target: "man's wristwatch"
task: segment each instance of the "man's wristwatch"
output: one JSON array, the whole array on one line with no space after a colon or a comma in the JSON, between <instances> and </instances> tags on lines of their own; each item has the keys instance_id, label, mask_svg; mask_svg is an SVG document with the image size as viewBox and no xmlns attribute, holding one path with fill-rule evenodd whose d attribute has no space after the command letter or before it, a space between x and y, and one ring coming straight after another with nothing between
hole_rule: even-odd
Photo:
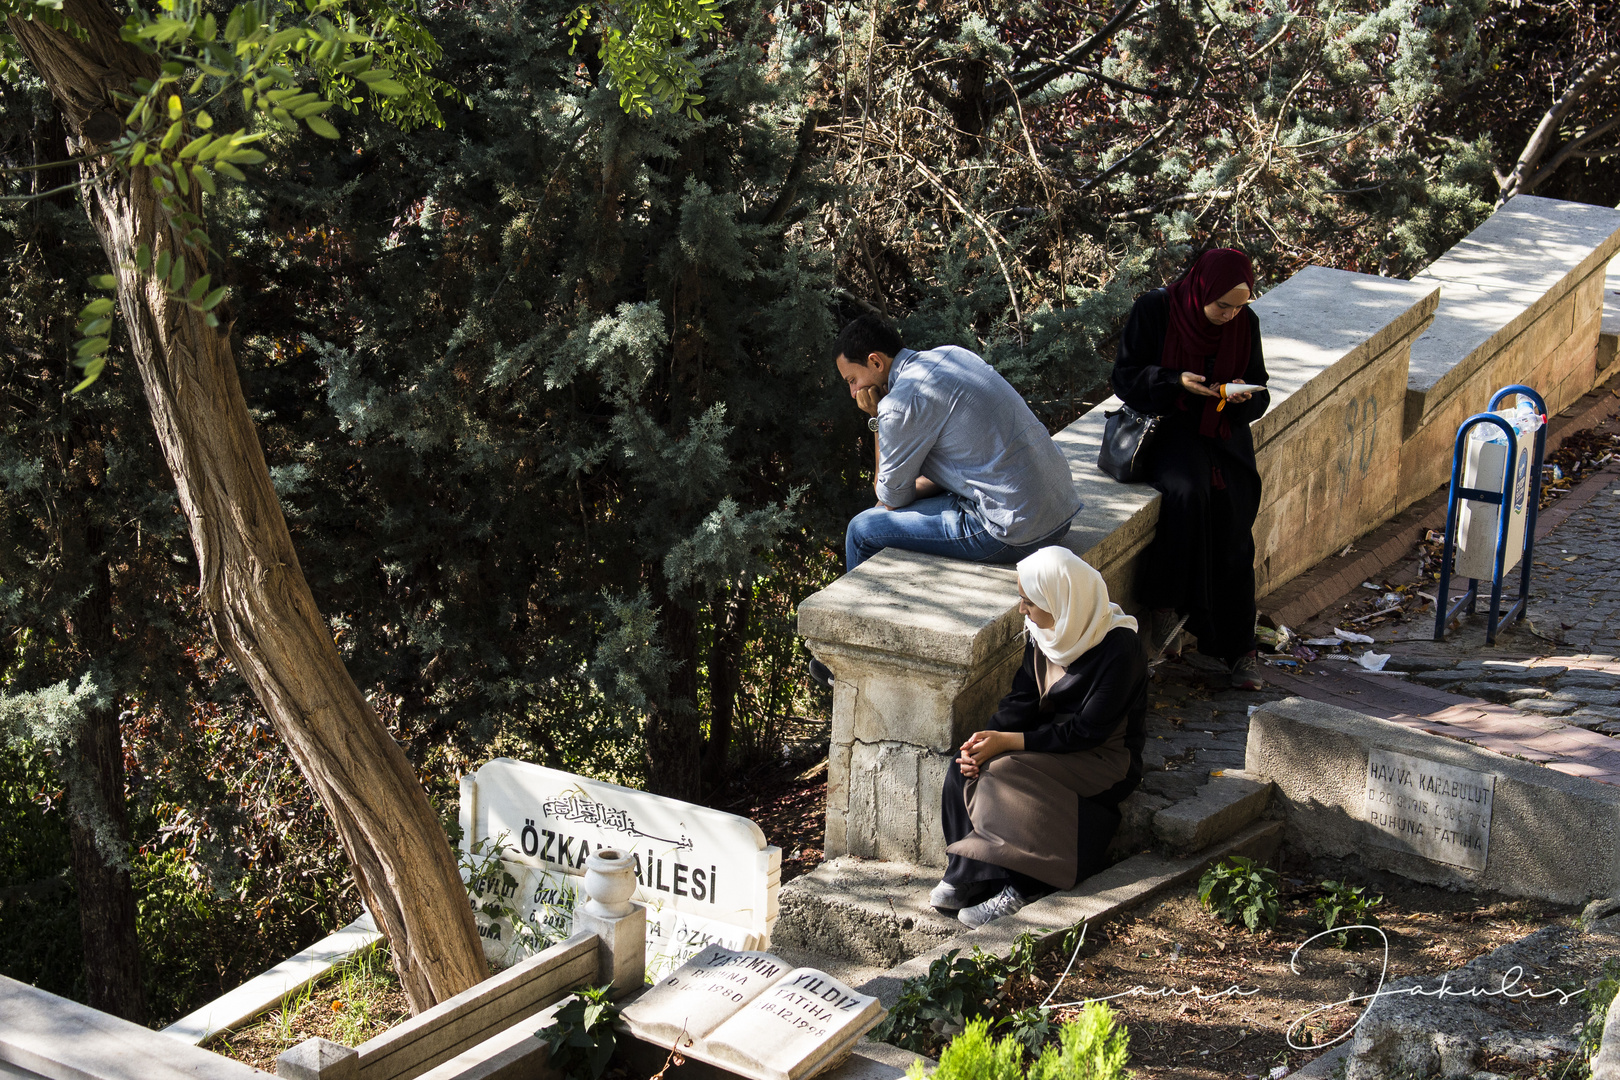
<instances>
[{"instance_id":1,"label":"man's wristwatch","mask_svg":"<svg viewBox=\"0 0 1620 1080\"><path fill-rule=\"evenodd\" d=\"M870 416L867 422L867 426L869 430L875 433L879 431L879 419L875 416Z\"/></svg>"}]
</instances>

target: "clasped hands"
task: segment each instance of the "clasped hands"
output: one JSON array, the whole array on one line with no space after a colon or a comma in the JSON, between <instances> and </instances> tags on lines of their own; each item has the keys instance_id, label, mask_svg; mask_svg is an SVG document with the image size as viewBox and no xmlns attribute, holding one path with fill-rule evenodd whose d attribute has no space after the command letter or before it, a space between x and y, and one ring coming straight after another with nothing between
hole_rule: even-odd
<instances>
[{"instance_id":1,"label":"clasped hands","mask_svg":"<svg viewBox=\"0 0 1620 1080\"><path fill-rule=\"evenodd\" d=\"M1180 382L1183 389L1197 395L1215 397L1221 396L1218 390L1207 385L1205 377L1188 371L1183 371L1180 375ZM1239 404L1246 401L1253 395L1251 391L1241 393L1231 393L1226 396L1226 402L1233 404Z\"/></svg>"},{"instance_id":2,"label":"clasped hands","mask_svg":"<svg viewBox=\"0 0 1620 1080\"><path fill-rule=\"evenodd\" d=\"M1006 752L1022 750L1026 747L1023 732L989 731L977 731L970 735L961 746L957 762L964 778L976 778L981 768L992 758Z\"/></svg>"}]
</instances>

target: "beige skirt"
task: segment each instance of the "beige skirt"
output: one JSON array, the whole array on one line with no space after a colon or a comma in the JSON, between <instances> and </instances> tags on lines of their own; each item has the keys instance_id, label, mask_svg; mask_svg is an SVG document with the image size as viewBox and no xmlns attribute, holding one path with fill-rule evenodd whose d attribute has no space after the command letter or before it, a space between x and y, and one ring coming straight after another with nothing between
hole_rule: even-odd
<instances>
[{"instance_id":1,"label":"beige skirt","mask_svg":"<svg viewBox=\"0 0 1620 1080\"><path fill-rule=\"evenodd\" d=\"M1121 723L1119 731L1102 747L1066 754L1016 751L994 757L965 786L966 805L973 832L947 847L948 852L1019 872L1060 889L1072 888L1076 881L1079 816L1078 800L1100 794L1126 778L1132 761Z\"/></svg>"}]
</instances>

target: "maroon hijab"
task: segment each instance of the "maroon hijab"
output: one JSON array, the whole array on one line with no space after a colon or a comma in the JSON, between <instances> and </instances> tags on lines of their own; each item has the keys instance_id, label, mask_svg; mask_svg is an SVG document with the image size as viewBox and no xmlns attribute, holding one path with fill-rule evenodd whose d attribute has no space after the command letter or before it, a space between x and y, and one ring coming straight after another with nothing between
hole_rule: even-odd
<instances>
[{"instance_id":1,"label":"maroon hijab","mask_svg":"<svg viewBox=\"0 0 1620 1080\"><path fill-rule=\"evenodd\" d=\"M1209 386L1241 379L1249 364L1252 334L1248 315L1241 313L1224 325L1213 324L1202 309L1240 284L1247 284L1252 297L1256 281L1248 255L1234 248L1223 248L1204 251L1184 276L1168 287L1170 318L1159 366L1204 375ZM1189 402L1204 401L1199 433L1211 437L1228 435L1229 427L1217 406L1219 398L1191 398L1183 394L1180 407L1189 408Z\"/></svg>"}]
</instances>

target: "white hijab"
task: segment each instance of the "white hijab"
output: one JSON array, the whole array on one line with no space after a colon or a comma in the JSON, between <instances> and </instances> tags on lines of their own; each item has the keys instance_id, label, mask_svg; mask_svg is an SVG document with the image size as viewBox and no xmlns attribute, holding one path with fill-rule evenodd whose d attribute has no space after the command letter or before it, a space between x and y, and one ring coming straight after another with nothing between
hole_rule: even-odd
<instances>
[{"instance_id":1,"label":"white hijab","mask_svg":"<svg viewBox=\"0 0 1620 1080\"><path fill-rule=\"evenodd\" d=\"M1041 549L1016 564L1017 576L1024 593L1034 605L1051 614L1055 621L1051 630L1041 629L1026 617L1026 629L1043 654L1056 664L1066 667L1084 653L1100 644L1107 633L1119 626L1137 630L1138 622L1109 600L1105 583L1099 573L1067 548L1052 546Z\"/></svg>"}]
</instances>

